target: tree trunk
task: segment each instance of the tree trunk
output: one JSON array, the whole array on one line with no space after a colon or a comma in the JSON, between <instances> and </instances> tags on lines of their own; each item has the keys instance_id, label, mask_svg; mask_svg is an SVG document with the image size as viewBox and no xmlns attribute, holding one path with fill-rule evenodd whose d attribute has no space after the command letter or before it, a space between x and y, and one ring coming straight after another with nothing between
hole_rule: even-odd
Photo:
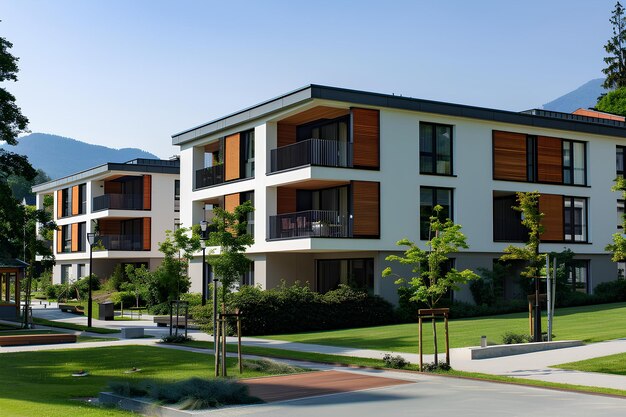
<instances>
[{"instance_id":1,"label":"tree trunk","mask_svg":"<svg viewBox=\"0 0 626 417\"><path fill-rule=\"evenodd\" d=\"M437 333L436 320L434 317L432 320L433 331L434 347L434 361L435 365L438 365L438 350Z\"/></svg>"}]
</instances>

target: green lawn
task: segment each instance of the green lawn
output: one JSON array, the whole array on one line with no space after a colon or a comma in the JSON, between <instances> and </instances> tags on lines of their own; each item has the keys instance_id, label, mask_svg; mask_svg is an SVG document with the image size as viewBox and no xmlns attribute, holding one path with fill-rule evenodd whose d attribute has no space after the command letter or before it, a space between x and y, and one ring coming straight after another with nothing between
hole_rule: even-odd
<instances>
[{"instance_id":1,"label":"green lawn","mask_svg":"<svg viewBox=\"0 0 626 417\"><path fill-rule=\"evenodd\" d=\"M59 332L51 330L20 330L0 331L0 336L18 335L31 334L59 334ZM86 336L79 335L77 338L77 342L81 343L86 342L91 342L114 341L119 339L113 338Z\"/></svg>"},{"instance_id":2,"label":"green lawn","mask_svg":"<svg viewBox=\"0 0 626 417\"><path fill-rule=\"evenodd\" d=\"M80 331L89 331L95 333L106 334L119 333L120 331L115 329L101 328L96 327L88 328L87 326L71 323L50 320L34 317L33 319L33 323L45 326L61 328Z\"/></svg>"},{"instance_id":3,"label":"green lawn","mask_svg":"<svg viewBox=\"0 0 626 417\"><path fill-rule=\"evenodd\" d=\"M369 349L388 350L411 353L418 353L418 332L417 323L376 327L282 335L262 336L265 338L315 344ZM553 333L556 340L582 340L586 342L595 342L623 337L626 337L625 319L626 315L626 303L608 304L556 309ZM480 336L486 335L489 342L500 343L504 332L529 333L528 313L516 313L504 315L451 320L449 324L450 344L452 348L480 345ZM430 323L424 323L424 353L432 353L432 327ZM444 349L443 324L438 331L440 351ZM545 332L547 327L546 320L544 316L542 328Z\"/></svg>"},{"instance_id":4,"label":"green lawn","mask_svg":"<svg viewBox=\"0 0 626 417\"><path fill-rule=\"evenodd\" d=\"M7 353L2 355L2 365L0 373L0 414L4 417L26 417L35 416L56 417L79 416L83 417L108 416L130 416L135 414L109 409L97 408L75 400L75 398L96 396L100 390L105 390L109 381L138 381L146 378L167 381L181 380L192 376L209 377L213 375L213 357L209 355L154 347L132 346L114 347L16 353ZM236 358L229 358L227 362L229 367L229 375L238 375ZM72 377L71 373L82 369L87 370L91 375L81 378ZM245 371L243 377L262 376L257 372ZM141 372L129 374L123 372L134 367L141 368Z\"/></svg>"},{"instance_id":5,"label":"green lawn","mask_svg":"<svg viewBox=\"0 0 626 417\"><path fill-rule=\"evenodd\" d=\"M622 353L613 355L595 358L581 361L562 364L553 367L564 369L588 372L594 372L621 375L626 375L626 353Z\"/></svg>"}]
</instances>

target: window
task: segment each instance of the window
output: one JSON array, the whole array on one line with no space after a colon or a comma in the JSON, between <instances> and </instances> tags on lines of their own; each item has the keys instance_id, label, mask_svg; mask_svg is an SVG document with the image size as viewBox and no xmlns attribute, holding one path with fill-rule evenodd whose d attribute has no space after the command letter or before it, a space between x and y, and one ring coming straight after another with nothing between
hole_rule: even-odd
<instances>
[{"instance_id":1,"label":"window","mask_svg":"<svg viewBox=\"0 0 626 417\"><path fill-rule=\"evenodd\" d=\"M374 262L373 258L367 258L363 259L344 259L322 260L317 260L317 292L324 293L338 288L340 284L347 285L352 288L373 292L374 288Z\"/></svg>"},{"instance_id":2,"label":"window","mask_svg":"<svg viewBox=\"0 0 626 417\"><path fill-rule=\"evenodd\" d=\"M443 210L439 213L440 219L442 221L448 218L452 218L452 189L428 187L420 187L420 239L425 240L429 240L430 228L430 218L433 214L433 210L436 205L442 206Z\"/></svg>"},{"instance_id":3,"label":"window","mask_svg":"<svg viewBox=\"0 0 626 417\"><path fill-rule=\"evenodd\" d=\"M87 198L86 193L86 184L81 184L78 186L78 190L79 196L78 196L80 204L79 205L79 213L77 214L86 214L86 202Z\"/></svg>"},{"instance_id":4,"label":"window","mask_svg":"<svg viewBox=\"0 0 626 417\"><path fill-rule=\"evenodd\" d=\"M247 214L247 229L246 233L252 235L254 238L254 211ZM249 192L244 192L240 194L240 201L242 204L247 201L250 201L254 207L254 191L247 191Z\"/></svg>"},{"instance_id":5,"label":"window","mask_svg":"<svg viewBox=\"0 0 626 417\"><path fill-rule=\"evenodd\" d=\"M527 167L526 169L527 181L533 182L537 181L537 136L528 135L526 139L526 147L527 151L526 154L526 163Z\"/></svg>"},{"instance_id":6,"label":"window","mask_svg":"<svg viewBox=\"0 0 626 417\"><path fill-rule=\"evenodd\" d=\"M66 188L62 190L62 217L72 216L72 195L71 188Z\"/></svg>"},{"instance_id":7,"label":"window","mask_svg":"<svg viewBox=\"0 0 626 417\"><path fill-rule=\"evenodd\" d=\"M71 264L63 264L65 265L61 265L61 283L64 284L69 283L71 275Z\"/></svg>"},{"instance_id":8,"label":"window","mask_svg":"<svg viewBox=\"0 0 626 417\"><path fill-rule=\"evenodd\" d=\"M617 228L619 229L623 229L624 218L625 212L625 201L623 200L617 200Z\"/></svg>"},{"instance_id":9,"label":"window","mask_svg":"<svg viewBox=\"0 0 626 417\"><path fill-rule=\"evenodd\" d=\"M86 222L82 222L77 224L78 230L78 241L77 248L78 246L78 251L85 251L86 249ZM79 275L80 278L83 275Z\"/></svg>"},{"instance_id":10,"label":"window","mask_svg":"<svg viewBox=\"0 0 626 417\"><path fill-rule=\"evenodd\" d=\"M564 199L564 240L571 242L587 242L587 225L586 198L569 197L565 196Z\"/></svg>"},{"instance_id":11,"label":"window","mask_svg":"<svg viewBox=\"0 0 626 417\"><path fill-rule=\"evenodd\" d=\"M518 205L516 194L500 192L494 192L493 203L493 240L496 242L526 242L528 239L528 230L521 222L521 213L511 208Z\"/></svg>"},{"instance_id":12,"label":"window","mask_svg":"<svg viewBox=\"0 0 626 417\"><path fill-rule=\"evenodd\" d=\"M241 149L242 155L241 177L246 178L254 177L255 173L255 134L254 130L250 130L242 133L242 145Z\"/></svg>"},{"instance_id":13,"label":"window","mask_svg":"<svg viewBox=\"0 0 626 417\"><path fill-rule=\"evenodd\" d=\"M175 180L174 183L174 211L179 213L180 209L180 180Z\"/></svg>"},{"instance_id":14,"label":"window","mask_svg":"<svg viewBox=\"0 0 626 417\"><path fill-rule=\"evenodd\" d=\"M62 227L62 251L65 252L71 252L71 242L72 244L71 237L71 225L65 225L63 226Z\"/></svg>"},{"instance_id":15,"label":"window","mask_svg":"<svg viewBox=\"0 0 626 417\"><path fill-rule=\"evenodd\" d=\"M254 263L252 260L249 265L249 270L242 276L241 285L247 285L254 286Z\"/></svg>"},{"instance_id":16,"label":"window","mask_svg":"<svg viewBox=\"0 0 626 417\"><path fill-rule=\"evenodd\" d=\"M420 174L429 174L452 175L452 126L429 123L420 123Z\"/></svg>"},{"instance_id":17,"label":"window","mask_svg":"<svg viewBox=\"0 0 626 417\"><path fill-rule=\"evenodd\" d=\"M585 144L586 143L568 140L562 140L563 152L563 183L567 184L582 185L586 185L585 152Z\"/></svg>"},{"instance_id":18,"label":"window","mask_svg":"<svg viewBox=\"0 0 626 417\"><path fill-rule=\"evenodd\" d=\"M624 151L625 147L623 146L617 146L616 149L616 172L618 176L624 176L624 157L625 153Z\"/></svg>"},{"instance_id":19,"label":"window","mask_svg":"<svg viewBox=\"0 0 626 417\"><path fill-rule=\"evenodd\" d=\"M588 293L589 289L588 280L588 270L589 260L574 260L568 269L567 276L567 282L572 288L575 291L586 293Z\"/></svg>"},{"instance_id":20,"label":"window","mask_svg":"<svg viewBox=\"0 0 626 417\"><path fill-rule=\"evenodd\" d=\"M85 264L78 264L77 267L77 276L79 279L87 276L86 271Z\"/></svg>"}]
</instances>

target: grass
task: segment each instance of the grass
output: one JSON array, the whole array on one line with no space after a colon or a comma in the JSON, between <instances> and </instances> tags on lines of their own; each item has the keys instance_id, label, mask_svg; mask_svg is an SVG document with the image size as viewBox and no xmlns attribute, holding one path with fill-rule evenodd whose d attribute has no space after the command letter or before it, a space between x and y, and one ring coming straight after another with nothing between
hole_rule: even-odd
<instances>
[{"instance_id":1,"label":"grass","mask_svg":"<svg viewBox=\"0 0 626 417\"><path fill-rule=\"evenodd\" d=\"M581 371L586 372L593 372L620 375L626 375L626 352L617 354L580 361L561 364L553 367L564 369Z\"/></svg>"},{"instance_id":2,"label":"grass","mask_svg":"<svg viewBox=\"0 0 626 417\"><path fill-rule=\"evenodd\" d=\"M263 336L264 338L314 344L368 349L389 350L411 353L418 353L418 329L416 323L375 327L281 335ZM587 343L626 337L626 328L623 324L623 318L626 314L626 303L607 304L556 309L555 313L554 328L555 340L582 340ZM527 312L502 315L451 320L449 326L450 348L476 346L480 344L480 337L485 335L490 342L500 343L503 334L508 331L519 333L529 333L528 316ZM432 327L430 323L424 323L424 353L433 353L432 340ZM444 349L443 324L438 327L439 350ZM541 328L545 330L547 326L545 316Z\"/></svg>"},{"instance_id":3,"label":"grass","mask_svg":"<svg viewBox=\"0 0 626 417\"><path fill-rule=\"evenodd\" d=\"M376 368L384 368L384 362L378 359L364 358L296 351L272 348L243 346L243 354L254 355L284 359L288 359L348 366ZM462 371L452 370L445 372L438 372L437 375L477 379L488 381L547 388L560 389L586 393L607 394L626 397L626 390L620 390L605 388L576 385L546 382L538 380L525 379ZM183 345L203 349L213 349L213 342L191 341ZM418 364L411 364L404 369L412 371L419 371ZM230 344L226 346L228 352L236 352L237 346Z\"/></svg>"},{"instance_id":4,"label":"grass","mask_svg":"<svg viewBox=\"0 0 626 417\"><path fill-rule=\"evenodd\" d=\"M0 331L0 336L20 335L29 334L61 334L53 330L24 330ZM77 338L77 343L92 342L115 341L119 339L113 338L86 336L79 335Z\"/></svg>"},{"instance_id":5,"label":"grass","mask_svg":"<svg viewBox=\"0 0 626 417\"><path fill-rule=\"evenodd\" d=\"M0 375L0 408L3 417L33 416L62 417L77 415L82 417L131 416L135 414L112 409L98 408L73 399L97 396L99 391L106 389L109 382L115 381L132 383L147 379L163 382L173 382L192 377L209 377L214 374L213 361L209 355L183 351L143 346L117 346L113 347L14 353L6 353L2 355L3 363ZM238 375L236 358L227 358L229 375ZM87 370L91 375L76 379L70 374L82 369ZM261 372L245 370L242 377L254 377L266 375ZM141 372L127 374L123 372L134 367L141 368Z\"/></svg>"},{"instance_id":6,"label":"grass","mask_svg":"<svg viewBox=\"0 0 626 417\"><path fill-rule=\"evenodd\" d=\"M36 324L52 327L62 328L72 330L94 332L92 333L106 334L119 333L120 331L115 329L111 329L94 327L88 328L88 326L71 323L47 320L45 319L34 317L33 319L33 323Z\"/></svg>"}]
</instances>

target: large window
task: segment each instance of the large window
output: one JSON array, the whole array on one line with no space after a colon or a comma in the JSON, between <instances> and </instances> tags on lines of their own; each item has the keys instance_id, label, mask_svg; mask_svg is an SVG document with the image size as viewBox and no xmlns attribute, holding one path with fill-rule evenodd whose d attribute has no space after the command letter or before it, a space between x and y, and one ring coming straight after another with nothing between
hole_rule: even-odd
<instances>
[{"instance_id":1,"label":"large window","mask_svg":"<svg viewBox=\"0 0 626 417\"><path fill-rule=\"evenodd\" d=\"M78 251L85 251L86 249L86 222L82 222L77 224L78 230L78 241L77 245Z\"/></svg>"},{"instance_id":2,"label":"large window","mask_svg":"<svg viewBox=\"0 0 626 417\"><path fill-rule=\"evenodd\" d=\"M586 211L587 202L587 198L567 197L564 197L564 240L572 242L587 242L587 209Z\"/></svg>"},{"instance_id":3,"label":"large window","mask_svg":"<svg viewBox=\"0 0 626 417\"><path fill-rule=\"evenodd\" d=\"M241 154L242 158L241 171L241 177L246 178L254 177L255 173L255 134L254 130L252 130L241 133L242 141Z\"/></svg>"},{"instance_id":4,"label":"large window","mask_svg":"<svg viewBox=\"0 0 626 417\"><path fill-rule=\"evenodd\" d=\"M77 267L77 276L79 279L87 276L85 265L86 264L78 264Z\"/></svg>"},{"instance_id":5,"label":"large window","mask_svg":"<svg viewBox=\"0 0 626 417\"><path fill-rule=\"evenodd\" d=\"M452 175L452 126L429 123L420 123L420 174L429 174Z\"/></svg>"},{"instance_id":6,"label":"large window","mask_svg":"<svg viewBox=\"0 0 626 417\"><path fill-rule=\"evenodd\" d=\"M624 165L625 147L623 146L617 146L616 149L616 172L618 176L624 176L624 171L625 163Z\"/></svg>"},{"instance_id":7,"label":"large window","mask_svg":"<svg viewBox=\"0 0 626 417\"><path fill-rule=\"evenodd\" d=\"M62 238L62 251L65 252L71 252L72 247L71 234L71 225L64 225L61 230L63 231L61 232Z\"/></svg>"},{"instance_id":8,"label":"large window","mask_svg":"<svg viewBox=\"0 0 626 417\"><path fill-rule=\"evenodd\" d=\"M352 288L367 291L371 293L374 289L374 260L370 258L363 259L343 259L321 260L317 260L317 292L324 293L338 288L340 284L347 285Z\"/></svg>"},{"instance_id":9,"label":"large window","mask_svg":"<svg viewBox=\"0 0 626 417\"><path fill-rule=\"evenodd\" d=\"M497 242L526 242L528 239L528 231L526 227L522 225L520 212L511 208L518 205L517 197L514 193L494 192L493 203L493 240Z\"/></svg>"},{"instance_id":10,"label":"large window","mask_svg":"<svg viewBox=\"0 0 626 417\"><path fill-rule=\"evenodd\" d=\"M61 265L61 284L65 284L70 282L71 274L71 264L63 264L65 265Z\"/></svg>"},{"instance_id":11,"label":"large window","mask_svg":"<svg viewBox=\"0 0 626 417\"><path fill-rule=\"evenodd\" d=\"M254 237L254 211L252 211L247 214L247 230L246 232ZM244 192L240 194L240 200L242 204L249 200L254 207L254 191L247 191L249 192Z\"/></svg>"},{"instance_id":12,"label":"large window","mask_svg":"<svg viewBox=\"0 0 626 417\"><path fill-rule=\"evenodd\" d=\"M452 218L452 189L445 188L425 187L420 187L420 239L424 240L428 240L430 236L430 218L433 214L433 210L436 205L439 205L443 207L439 214L440 218L442 221L448 218Z\"/></svg>"},{"instance_id":13,"label":"large window","mask_svg":"<svg viewBox=\"0 0 626 417\"><path fill-rule=\"evenodd\" d=\"M617 228L619 229L623 229L624 218L625 212L625 200L617 200Z\"/></svg>"},{"instance_id":14,"label":"large window","mask_svg":"<svg viewBox=\"0 0 626 417\"><path fill-rule=\"evenodd\" d=\"M243 274L241 281L241 285L245 285L254 286L254 263L253 261L249 263L249 268L247 272Z\"/></svg>"},{"instance_id":15,"label":"large window","mask_svg":"<svg viewBox=\"0 0 626 417\"><path fill-rule=\"evenodd\" d=\"M589 261L587 260L574 260L568 269L567 274L567 282L572 288L575 291L586 293L588 293L589 289L588 277Z\"/></svg>"},{"instance_id":16,"label":"large window","mask_svg":"<svg viewBox=\"0 0 626 417\"><path fill-rule=\"evenodd\" d=\"M87 195L86 194L86 184L80 184L78 187L78 196L80 204L79 205L79 214L86 214L87 211L86 206Z\"/></svg>"},{"instance_id":17,"label":"large window","mask_svg":"<svg viewBox=\"0 0 626 417\"><path fill-rule=\"evenodd\" d=\"M174 183L174 211L179 213L180 209L180 180L175 180Z\"/></svg>"},{"instance_id":18,"label":"large window","mask_svg":"<svg viewBox=\"0 0 626 417\"><path fill-rule=\"evenodd\" d=\"M585 155L585 144L586 143L568 140L563 140L562 144L563 148L563 183L567 184L584 185L586 184Z\"/></svg>"},{"instance_id":19,"label":"large window","mask_svg":"<svg viewBox=\"0 0 626 417\"><path fill-rule=\"evenodd\" d=\"M62 190L62 217L66 217L71 215L72 213L72 189L70 188L66 188Z\"/></svg>"}]
</instances>

